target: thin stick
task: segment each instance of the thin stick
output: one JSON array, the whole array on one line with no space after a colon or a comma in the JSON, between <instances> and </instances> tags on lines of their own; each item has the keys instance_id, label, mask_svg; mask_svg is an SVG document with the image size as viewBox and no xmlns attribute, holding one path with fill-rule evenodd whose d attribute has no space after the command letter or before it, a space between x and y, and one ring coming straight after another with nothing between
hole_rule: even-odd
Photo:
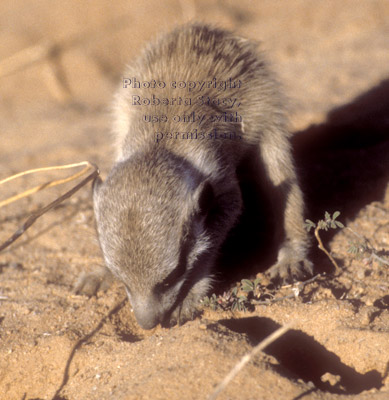
<instances>
[{"instance_id":1,"label":"thin stick","mask_svg":"<svg viewBox=\"0 0 389 400\"><path fill-rule=\"evenodd\" d=\"M87 163L96 169L82 181L70 190L46 206L37 211L31 215L19 229L6 241L0 245L0 252L10 245L22 235L39 217L51 209L55 207L61 203L66 199L70 197L82 187L91 180L95 178L99 175L99 171L97 167L92 164L88 162L81 163L82 164ZM62 166L60 167L55 167L58 169L69 167L70 166ZM31 173L29 170L25 172Z\"/></svg>"},{"instance_id":2,"label":"thin stick","mask_svg":"<svg viewBox=\"0 0 389 400\"><path fill-rule=\"evenodd\" d=\"M289 288L294 287L300 286L303 287L308 284L313 282L324 275L326 274L321 275L320 273L307 280L303 281L298 281L292 284L289 284L281 286L281 289Z\"/></svg>"},{"instance_id":3,"label":"thin stick","mask_svg":"<svg viewBox=\"0 0 389 400\"><path fill-rule=\"evenodd\" d=\"M82 161L82 162L70 164L59 166L55 166L39 168L29 170L21 172L6 178L2 180L0 180L0 185L9 181L25 175L32 174L32 173L48 171L53 170L57 170L73 168L84 165L91 167L96 168L94 165L87 161Z\"/></svg>"},{"instance_id":4,"label":"thin stick","mask_svg":"<svg viewBox=\"0 0 389 400\"><path fill-rule=\"evenodd\" d=\"M372 252L371 256L381 263L389 266L389 261L379 256L373 252Z\"/></svg>"},{"instance_id":5,"label":"thin stick","mask_svg":"<svg viewBox=\"0 0 389 400\"><path fill-rule=\"evenodd\" d=\"M348 230L360 239L364 241L366 244L367 248L367 252L369 252L371 256L372 257L376 259L378 261L386 265L389 265L389 261L381 257L377 254L376 255L376 251L374 247L371 243L369 239L361 235L352 229L348 227L344 228Z\"/></svg>"},{"instance_id":6,"label":"thin stick","mask_svg":"<svg viewBox=\"0 0 389 400\"><path fill-rule=\"evenodd\" d=\"M47 42L44 42L37 45L31 46L22 50L15 54L7 58L0 61L0 78L11 74L15 72L25 68L41 60L47 58L51 51L54 45Z\"/></svg>"},{"instance_id":7,"label":"thin stick","mask_svg":"<svg viewBox=\"0 0 389 400\"><path fill-rule=\"evenodd\" d=\"M65 169L77 167L83 165L87 166L81 171L72 175L72 176L66 178L45 183L32 188L25 191L9 198L0 202L0 208L6 205L35 193L41 190L62 184L73 180L85 174L92 165L87 161L79 163L66 165L34 169L26 171L19 173L0 181L0 185L9 181L25 175L37 172L52 170Z\"/></svg>"},{"instance_id":8,"label":"thin stick","mask_svg":"<svg viewBox=\"0 0 389 400\"><path fill-rule=\"evenodd\" d=\"M281 327L274 332L263 340L253 348L251 352L243 356L241 360L238 362L217 387L213 393L209 396L208 400L215 400L222 390L223 391L226 387L231 381L248 362L256 355L265 348L276 340L291 328L292 322L291 322Z\"/></svg>"},{"instance_id":9,"label":"thin stick","mask_svg":"<svg viewBox=\"0 0 389 400\"><path fill-rule=\"evenodd\" d=\"M54 57L61 52L65 51L72 47L77 46L92 40L97 40L103 36L105 36L107 31L114 31L128 26L129 15L123 15L120 17L115 19L104 26L99 26L94 30L86 32L81 32L74 36L58 42L50 42L46 40L34 45L28 47L0 61L0 78L7 76L24 69L38 62L42 62Z\"/></svg>"},{"instance_id":10,"label":"thin stick","mask_svg":"<svg viewBox=\"0 0 389 400\"><path fill-rule=\"evenodd\" d=\"M340 267L338 265L335 260L331 255L325 248L319 235L319 232L320 228L318 225L315 229L314 233L317 240L319 244L318 243L318 248L324 252L328 257L334 266L335 266L337 274L338 273L342 272L341 271Z\"/></svg>"}]
</instances>

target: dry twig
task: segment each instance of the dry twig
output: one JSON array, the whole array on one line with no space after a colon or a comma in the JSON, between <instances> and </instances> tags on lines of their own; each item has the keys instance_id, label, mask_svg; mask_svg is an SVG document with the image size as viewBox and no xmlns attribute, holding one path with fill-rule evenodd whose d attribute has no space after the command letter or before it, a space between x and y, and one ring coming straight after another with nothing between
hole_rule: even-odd
<instances>
[{"instance_id":1,"label":"dry twig","mask_svg":"<svg viewBox=\"0 0 389 400\"><path fill-rule=\"evenodd\" d=\"M61 65L61 55L70 48L80 45L92 40L97 40L106 35L107 31L114 31L128 26L128 16L125 15L112 21L105 26L86 32L81 32L74 36L57 42L45 40L39 43L21 50L18 52L0 61L0 79L25 69L35 64L40 63L46 64L45 72L49 89L52 94L60 101L65 102L70 99L71 93L66 74Z\"/></svg>"},{"instance_id":2,"label":"dry twig","mask_svg":"<svg viewBox=\"0 0 389 400\"><path fill-rule=\"evenodd\" d=\"M324 252L328 257L332 263L335 267L337 273L340 273L341 271L341 270L334 258L332 256L326 249L323 244L319 234L319 230L322 228L318 225L315 229L314 233L316 238L318 242L318 248Z\"/></svg>"},{"instance_id":3,"label":"dry twig","mask_svg":"<svg viewBox=\"0 0 389 400\"><path fill-rule=\"evenodd\" d=\"M253 348L251 352L242 357L242 359L238 362L217 387L213 393L209 396L208 400L215 400L217 397L240 371L252 358L265 348L272 343L289 330L292 323L288 323L278 329L270 335L263 340Z\"/></svg>"},{"instance_id":4,"label":"dry twig","mask_svg":"<svg viewBox=\"0 0 389 400\"><path fill-rule=\"evenodd\" d=\"M0 208L11 203L20 199L28 196L46 188L56 186L76 179L86 173L86 172L90 167L94 167L87 161L83 161L83 162L61 166L57 166L41 168L33 169L22 172L9 177L2 180L0 180L0 185L23 176L31 174L38 172L42 172L52 170L59 170L73 168L80 166L85 165L85 168L81 171L67 178L62 179L53 181L34 187L0 202Z\"/></svg>"},{"instance_id":5,"label":"dry twig","mask_svg":"<svg viewBox=\"0 0 389 400\"><path fill-rule=\"evenodd\" d=\"M98 175L99 171L97 167L85 160L84 162L62 166L49 167L30 170L14 175L0 181L0 185L21 176L37 172L71 168L83 165L86 165L86 168L70 177L52 182L35 187L0 203L0 207L5 205L43 189L44 188L61 184L73 180L86 173L88 169L92 168L95 170L82 181L70 190L46 206L30 215L30 216L25 222L10 238L0 245L0 252L10 245L16 240L42 215L58 205L66 199L70 197L82 187L91 180L95 179Z\"/></svg>"}]
</instances>

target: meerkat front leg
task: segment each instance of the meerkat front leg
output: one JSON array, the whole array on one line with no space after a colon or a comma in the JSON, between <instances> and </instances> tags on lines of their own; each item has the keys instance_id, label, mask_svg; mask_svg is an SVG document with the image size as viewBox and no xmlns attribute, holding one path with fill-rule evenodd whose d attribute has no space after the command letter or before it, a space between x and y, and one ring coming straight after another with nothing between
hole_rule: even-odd
<instances>
[{"instance_id":1,"label":"meerkat front leg","mask_svg":"<svg viewBox=\"0 0 389 400\"><path fill-rule=\"evenodd\" d=\"M270 182L274 187L277 198L272 201L276 209L274 210L278 215L277 220L281 221L281 225L275 229L281 231L283 240L278 252L277 262L268 271L269 276L273 279L279 279L283 281L290 279L300 279L313 274L313 265L307 257L309 245L309 240L308 235L304 227L304 205L303 196L298 183L288 137L282 130L272 130L266 134L262 139L260 145L260 154L265 166Z\"/></svg>"}]
</instances>

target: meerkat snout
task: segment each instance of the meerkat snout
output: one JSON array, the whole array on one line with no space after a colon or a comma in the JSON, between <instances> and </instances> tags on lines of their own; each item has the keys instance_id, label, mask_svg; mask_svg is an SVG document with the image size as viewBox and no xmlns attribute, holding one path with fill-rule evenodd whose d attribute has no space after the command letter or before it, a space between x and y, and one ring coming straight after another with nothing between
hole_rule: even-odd
<instances>
[{"instance_id":1,"label":"meerkat snout","mask_svg":"<svg viewBox=\"0 0 389 400\"><path fill-rule=\"evenodd\" d=\"M126 291L138 324L144 329L151 329L160 323L162 323L165 319L167 310L162 310L160 301L153 293L149 293L143 294L143 296L139 298L132 296L130 292L126 287Z\"/></svg>"},{"instance_id":2,"label":"meerkat snout","mask_svg":"<svg viewBox=\"0 0 389 400\"><path fill-rule=\"evenodd\" d=\"M114 130L116 161L106 180L96 182L92 190L98 237L107 267L124 283L137 320L143 328L150 329L159 323L173 322L183 318L190 318L201 298L207 294L213 282L213 268L221 247L231 229L237 222L244 207L237 172L239 165L256 153L264 168L253 171L253 180L263 180L273 185L272 196L276 214L281 217L282 240L277 262L270 270L271 277L302 277L312 272L312 265L306 256L309 244L303 225L304 204L292 158L282 96L256 44L227 31L200 24L189 24L168 33L149 45L127 70L125 82L116 94Z\"/></svg>"}]
</instances>

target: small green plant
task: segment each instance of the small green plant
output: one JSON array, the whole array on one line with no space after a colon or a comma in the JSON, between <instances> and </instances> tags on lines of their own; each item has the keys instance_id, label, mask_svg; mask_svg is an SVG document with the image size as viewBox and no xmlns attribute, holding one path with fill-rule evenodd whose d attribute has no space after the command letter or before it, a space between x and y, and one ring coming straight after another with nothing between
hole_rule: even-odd
<instances>
[{"instance_id":1,"label":"small green plant","mask_svg":"<svg viewBox=\"0 0 389 400\"><path fill-rule=\"evenodd\" d=\"M221 308L218 302L218 297L215 295L217 294L212 294L210 297L206 296L201 300L201 302L205 307L209 307L210 308L214 311L215 311Z\"/></svg>"},{"instance_id":2,"label":"small green plant","mask_svg":"<svg viewBox=\"0 0 389 400\"><path fill-rule=\"evenodd\" d=\"M324 247L319 234L319 230L324 230L342 228L346 229L354 234L358 239L357 241L351 242L348 252L359 258L364 255L366 264L371 264L375 260L384 265L389 265L389 261L383 257L388 255L388 252L383 250L379 251L375 249L367 238L359 234L350 228L343 225L337 218L340 214L340 211L335 211L332 216L327 211L323 220L319 220L316 225L313 221L306 219L305 226L308 232L313 228L315 236L319 244L318 247L328 256L338 272L340 272L340 269L331 255Z\"/></svg>"},{"instance_id":3,"label":"small green plant","mask_svg":"<svg viewBox=\"0 0 389 400\"><path fill-rule=\"evenodd\" d=\"M326 231L331 228L334 229L340 228L344 228L344 225L340 222L336 220L340 213L339 211L335 211L331 217L330 213L326 211L325 215L323 220L319 220L317 224L307 218L305 222L305 227L309 233L312 228L316 229L313 231L318 242L318 246L329 258L332 263L335 267L338 274L341 270L334 258L332 256L325 248L320 237L319 232L321 229Z\"/></svg>"},{"instance_id":4,"label":"small green plant","mask_svg":"<svg viewBox=\"0 0 389 400\"><path fill-rule=\"evenodd\" d=\"M326 231L330 228L335 229L340 228L344 228L344 226L341 222L336 220L340 213L339 211L335 211L332 216L326 211L325 214L324 220L319 220L317 224L316 224L312 221L308 219L306 219L305 223L305 227L309 233L312 227L313 228L320 230L324 230Z\"/></svg>"},{"instance_id":5,"label":"small green plant","mask_svg":"<svg viewBox=\"0 0 389 400\"><path fill-rule=\"evenodd\" d=\"M361 235L350 228L346 228L355 235L359 239L355 241L350 241L348 252L353 255L358 259L364 258L365 264L370 265L372 264L374 260L378 262L380 266L381 265L389 265L389 260L386 258L389 256L389 252L384 250L377 250L372 244L369 239Z\"/></svg>"},{"instance_id":6,"label":"small green plant","mask_svg":"<svg viewBox=\"0 0 389 400\"><path fill-rule=\"evenodd\" d=\"M254 296L255 295L258 293L256 293L260 282L260 278L256 278L254 281L246 279L244 279L241 281L242 287L241 285L241 290L249 294L250 293L252 292Z\"/></svg>"},{"instance_id":7,"label":"small green plant","mask_svg":"<svg viewBox=\"0 0 389 400\"><path fill-rule=\"evenodd\" d=\"M253 308L252 300L259 298L260 294L259 286L260 278L254 279L256 280L243 279L240 284L225 292L221 295L212 294L210 297L206 296L202 301L203 306L210 308L215 311L220 310L247 311Z\"/></svg>"},{"instance_id":8,"label":"small green plant","mask_svg":"<svg viewBox=\"0 0 389 400\"><path fill-rule=\"evenodd\" d=\"M230 298L231 306L231 310L234 311L247 311L250 306L247 296L243 295L238 295L238 288L236 287L231 291L232 295Z\"/></svg>"},{"instance_id":9,"label":"small green plant","mask_svg":"<svg viewBox=\"0 0 389 400\"><path fill-rule=\"evenodd\" d=\"M369 251L369 247L366 242L354 241L350 241L349 244L348 252L354 256L358 259L362 258L362 255L367 252Z\"/></svg>"}]
</instances>

